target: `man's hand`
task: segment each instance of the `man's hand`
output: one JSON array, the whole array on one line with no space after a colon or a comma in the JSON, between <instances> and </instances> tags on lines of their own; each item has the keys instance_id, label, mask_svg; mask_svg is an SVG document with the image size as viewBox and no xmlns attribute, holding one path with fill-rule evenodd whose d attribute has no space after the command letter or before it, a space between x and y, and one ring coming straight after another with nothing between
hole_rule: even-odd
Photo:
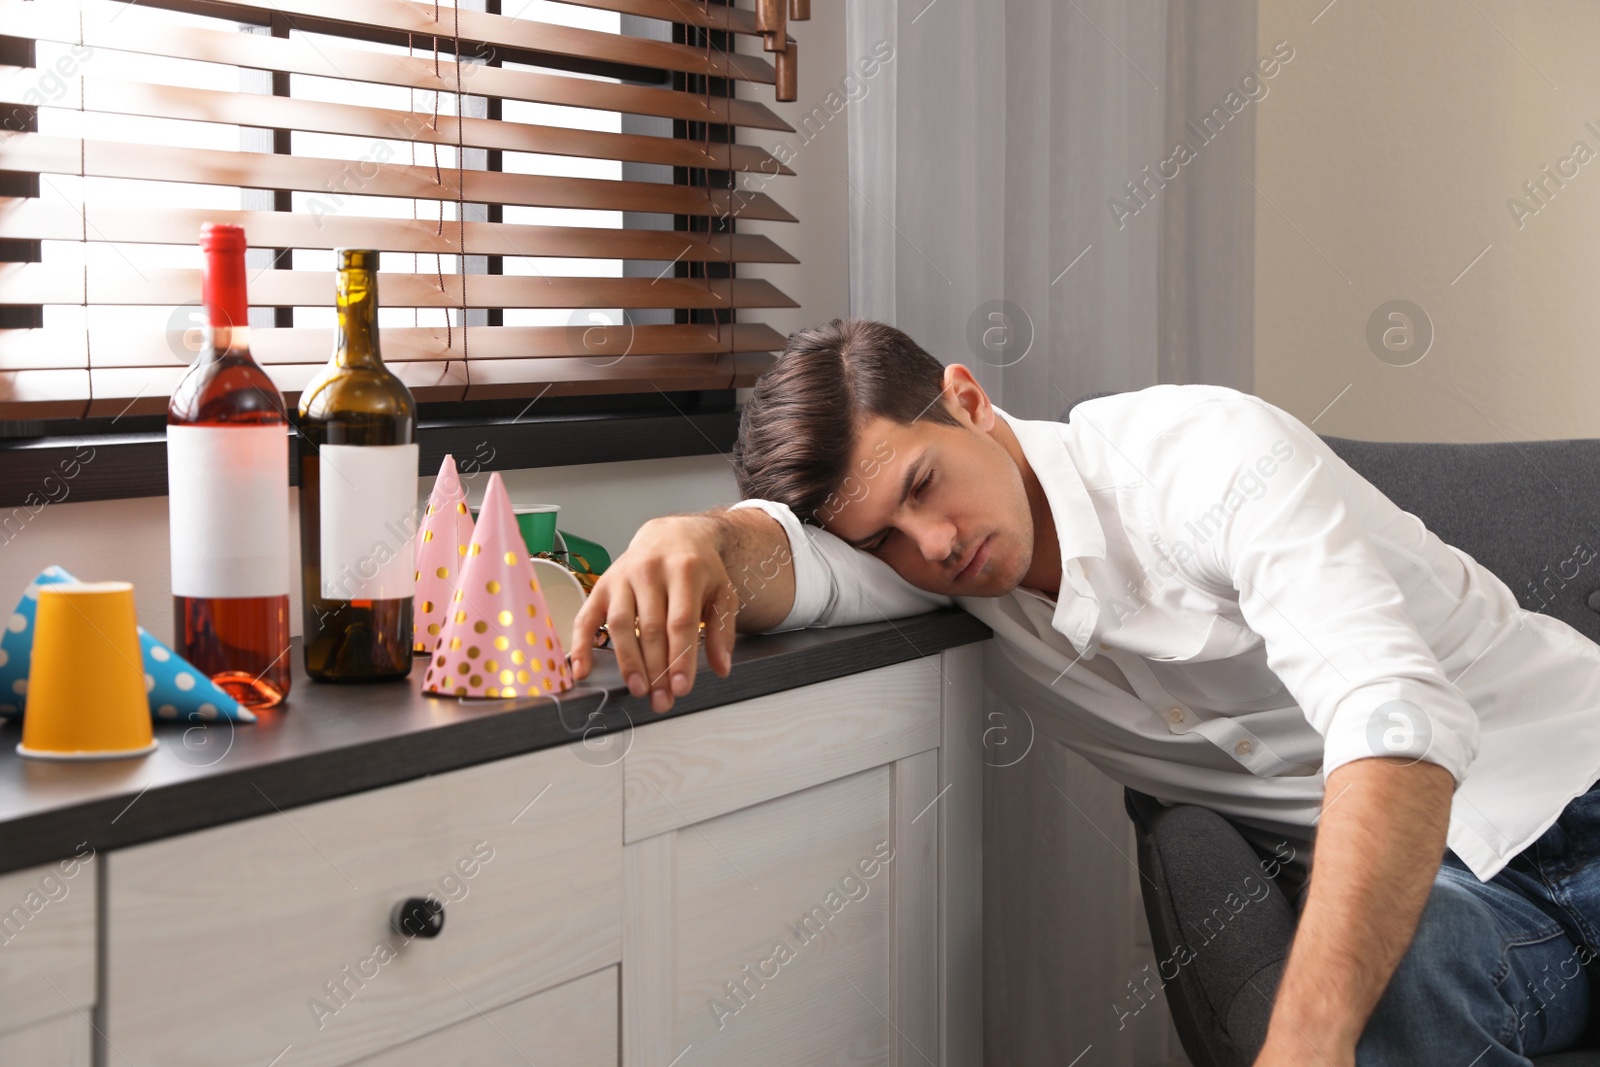
<instances>
[{"instance_id":1,"label":"man's hand","mask_svg":"<svg viewBox=\"0 0 1600 1067\"><path fill-rule=\"evenodd\" d=\"M1454 784L1452 773L1437 764L1369 757L1344 764L1328 775L1315 843L1310 889L1275 1001L1265 1044L1254 1067L1354 1067L1356 1042L1413 937L1443 855Z\"/></svg>"},{"instance_id":2,"label":"man's hand","mask_svg":"<svg viewBox=\"0 0 1600 1067\"><path fill-rule=\"evenodd\" d=\"M569 647L575 679L585 678L592 668L594 639L600 622L606 623L621 675L635 697L652 692L652 707L657 713L669 710L675 697L689 693L698 665L699 623L704 620L708 664L721 678L729 675L739 600L722 559L718 520L698 514L654 518L640 527L626 551L600 577L576 617Z\"/></svg>"}]
</instances>

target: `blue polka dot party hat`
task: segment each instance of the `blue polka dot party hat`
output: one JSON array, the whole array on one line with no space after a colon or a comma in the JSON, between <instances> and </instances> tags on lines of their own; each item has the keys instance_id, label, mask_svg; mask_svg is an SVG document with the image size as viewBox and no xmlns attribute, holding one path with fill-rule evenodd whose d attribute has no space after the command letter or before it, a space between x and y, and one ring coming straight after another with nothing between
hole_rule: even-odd
<instances>
[{"instance_id":1,"label":"blue polka dot party hat","mask_svg":"<svg viewBox=\"0 0 1600 1067\"><path fill-rule=\"evenodd\" d=\"M190 721L228 720L240 722L256 722L255 714L242 706L206 676L140 626L138 632L141 646L146 688L152 713L155 720ZM77 581L74 576L62 568L54 565L43 570L26 589L0 634L0 718L20 717L24 713L39 586Z\"/></svg>"}]
</instances>

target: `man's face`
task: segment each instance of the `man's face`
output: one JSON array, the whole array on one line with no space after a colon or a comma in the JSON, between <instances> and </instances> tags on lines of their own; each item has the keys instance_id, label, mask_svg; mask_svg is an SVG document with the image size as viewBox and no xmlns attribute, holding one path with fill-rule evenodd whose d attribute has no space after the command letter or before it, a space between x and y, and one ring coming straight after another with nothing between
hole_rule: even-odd
<instances>
[{"instance_id":1,"label":"man's face","mask_svg":"<svg viewBox=\"0 0 1600 1067\"><path fill-rule=\"evenodd\" d=\"M989 432L975 428L972 418L957 404L949 406L963 426L954 427L923 421L904 426L876 417L860 432L846 479L817 515L824 528L887 562L899 574L921 589L950 595L999 597L1013 590L1027 573L1033 556L1034 526L1022 475L1014 459Z\"/></svg>"}]
</instances>

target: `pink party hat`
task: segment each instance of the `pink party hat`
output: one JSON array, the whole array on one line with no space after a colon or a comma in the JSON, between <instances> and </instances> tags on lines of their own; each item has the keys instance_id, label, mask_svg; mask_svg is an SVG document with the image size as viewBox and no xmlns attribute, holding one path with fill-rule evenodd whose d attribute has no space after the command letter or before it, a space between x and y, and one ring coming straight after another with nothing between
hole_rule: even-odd
<instances>
[{"instance_id":1,"label":"pink party hat","mask_svg":"<svg viewBox=\"0 0 1600 1067\"><path fill-rule=\"evenodd\" d=\"M571 689L575 683L554 623L538 584L500 474L493 473L488 483L483 504L437 644L424 676L423 691L431 694L497 698L547 695Z\"/></svg>"},{"instance_id":2,"label":"pink party hat","mask_svg":"<svg viewBox=\"0 0 1600 1067\"><path fill-rule=\"evenodd\" d=\"M423 519L416 536L416 580L414 598L414 651L420 655L434 651L444 626L473 534L474 523L466 502L466 493L458 475L453 456L446 454L432 489Z\"/></svg>"}]
</instances>

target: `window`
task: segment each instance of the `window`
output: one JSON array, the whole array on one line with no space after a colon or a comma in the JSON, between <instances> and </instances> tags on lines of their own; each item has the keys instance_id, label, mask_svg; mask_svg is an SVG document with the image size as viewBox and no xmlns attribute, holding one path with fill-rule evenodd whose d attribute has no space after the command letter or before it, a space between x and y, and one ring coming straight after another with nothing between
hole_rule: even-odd
<instances>
[{"instance_id":1,"label":"window","mask_svg":"<svg viewBox=\"0 0 1600 1067\"><path fill-rule=\"evenodd\" d=\"M0 421L159 414L199 344L199 226L206 221L241 223L250 241L252 349L291 401L332 350L333 247L381 248L384 357L423 403L705 389L751 385L784 339L759 321L759 309L794 304L768 282L738 276L740 263L795 261L769 238L737 233L739 217L794 221L770 196L733 190L736 172L792 173L759 147L737 144L738 127L790 128L759 101L733 98L736 81L775 83L780 99L793 99L794 53L780 2L759 0L755 11L696 0L355 0L0 0L0 189ZM767 56L732 48L738 36L763 42Z\"/></svg>"}]
</instances>

